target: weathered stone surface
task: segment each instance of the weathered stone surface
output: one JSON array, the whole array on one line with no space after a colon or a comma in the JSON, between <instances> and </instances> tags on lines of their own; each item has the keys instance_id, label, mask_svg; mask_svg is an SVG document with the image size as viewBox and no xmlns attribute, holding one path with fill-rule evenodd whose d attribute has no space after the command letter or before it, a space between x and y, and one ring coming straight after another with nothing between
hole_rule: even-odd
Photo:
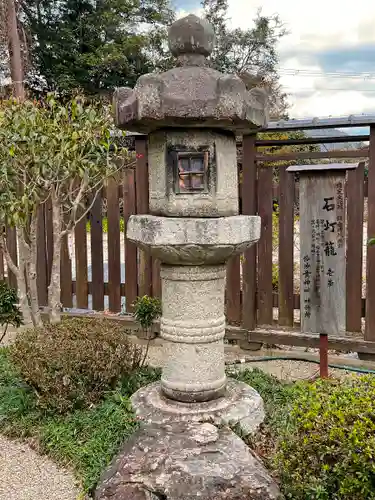
<instances>
[{"instance_id":1,"label":"weathered stone surface","mask_svg":"<svg viewBox=\"0 0 375 500\"><path fill-rule=\"evenodd\" d=\"M265 109L267 102L267 93L262 89L255 88L247 91L245 85L241 79L235 75L224 75L209 67L188 66L173 69L161 74L149 74L141 76L133 90L127 88L128 96L125 100L121 96L125 91L121 88L114 92L114 100L116 124L119 128L127 130L148 133L163 127L176 127L217 128L229 130L234 132L248 134L252 130L265 126L267 122L267 115Z\"/></svg>"},{"instance_id":2,"label":"weathered stone surface","mask_svg":"<svg viewBox=\"0 0 375 500\"><path fill-rule=\"evenodd\" d=\"M126 443L119 455L105 474L95 495L95 500L181 500L190 500L198 498L204 500L276 500L281 498L278 488L262 464L250 451L240 438L227 428L217 428L208 423L201 424L187 423L175 423L164 426L146 426L136 433L130 442Z\"/></svg>"},{"instance_id":3,"label":"weathered stone surface","mask_svg":"<svg viewBox=\"0 0 375 500\"><path fill-rule=\"evenodd\" d=\"M163 314L160 324L160 335L167 342L168 357L163 368L161 384L163 392L169 398L187 402L209 401L222 396L225 392L226 382L224 352L225 318L223 311L225 288L226 267L222 265L218 266L168 266L162 265L161 270L163 305Z\"/></svg>"},{"instance_id":4,"label":"weathered stone surface","mask_svg":"<svg viewBox=\"0 0 375 500\"><path fill-rule=\"evenodd\" d=\"M209 421L216 425L225 425L238 426L244 436L254 433L264 419L264 408L262 398L253 388L244 383L229 379L226 385L226 390L222 397L207 402L189 403L175 401L164 396L160 383L151 384L138 390L131 399L135 413L144 422L150 424L169 424L177 421L184 422L205 422Z\"/></svg>"},{"instance_id":5,"label":"weathered stone surface","mask_svg":"<svg viewBox=\"0 0 375 500\"><path fill-rule=\"evenodd\" d=\"M114 105L116 112L116 123L119 128L147 133L164 127L198 127L218 128L245 133L265 125L267 120L267 106L268 96L266 90L256 87L248 91L243 81L235 75L223 74L209 67L205 58L212 50L214 41L212 27L205 21L191 15L177 21L171 26L169 41L171 50L178 58L178 62L181 66L160 74L154 73L140 76L134 89L118 89L114 95Z\"/></svg>"},{"instance_id":6,"label":"weathered stone surface","mask_svg":"<svg viewBox=\"0 0 375 500\"><path fill-rule=\"evenodd\" d=\"M232 256L242 252L247 248L259 240L261 227L260 216L238 216L219 218L184 218L162 217L150 215L134 215L129 219L126 236L140 247L149 251L156 257L160 259L165 263L173 265L211 265L224 263Z\"/></svg>"},{"instance_id":7,"label":"weathered stone surface","mask_svg":"<svg viewBox=\"0 0 375 500\"><path fill-rule=\"evenodd\" d=\"M183 54L199 54L205 56L209 56L213 50L215 38L214 31L211 25L205 20L200 18L193 14L189 14L189 15L174 22L170 28L169 33L169 47L172 54L177 57Z\"/></svg>"},{"instance_id":8,"label":"weathered stone surface","mask_svg":"<svg viewBox=\"0 0 375 500\"><path fill-rule=\"evenodd\" d=\"M158 216L189 217L223 217L237 215L239 211L238 194L238 174L235 135L217 130L179 128L162 130L151 133L148 138L149 190L150 213ZM207 192L187 193L175 193L176 175L169 153L173 149L193 151L199 151L203 145L209 154Z\"/></svg>"}]
</instances>

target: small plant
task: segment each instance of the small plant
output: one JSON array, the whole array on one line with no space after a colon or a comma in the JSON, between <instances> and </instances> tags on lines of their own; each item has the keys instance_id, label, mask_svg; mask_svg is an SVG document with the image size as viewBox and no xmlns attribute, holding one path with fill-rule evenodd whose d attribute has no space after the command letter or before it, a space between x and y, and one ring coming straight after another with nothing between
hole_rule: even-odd
<instances>
[{"instance_id":1,"label":"small plant","mask_svg":"<svg viewBox=\"0 0 375 500\"><path fill-rule=\"evenodd\" d=\"M4 328L1 334L0 343L2 342L6 334L9 325L13 326L17 328L23 324L23 319L22 314L18 305L18 300L17 291L9 286L5 281L0 281L0 325Z\"/></svg>"},{"instance_id":2,"label":"small plant","mask_svg":"<svg viewBox=\"0 0 375 500\"><path fill-rule=\"evenodd\" d=\"M143 357L143 349L131 343L121 323L107 319L81 318L66 320L58 324L48 324L43 327L23 331L18 336L15 343L10 349L11 358L24 379L34 390L38 397L38 403L41 407L51 409L62 413L77 408L83 408L99 401L107 391L115 389L122 379L132 373L140 364Z\"/></svg>"},{"instance_id":3,"label":"small plant","mask_svg":"<svg viewBox=\"0 0 375 500\"><path fill-rule=\"evenodd\" d=\"M153 329L153 322L159 318L162 313L162 309L160 300L156 298L150 297L146 295L145 296L137 298L133 305L134 309L133 315L136 321L140 324L142 331L142 337L148 340L143 360L140 367L142 367L146 361L149 349L150 340L154 337L152 327Z\"/></svg>"},{"instance_id":4,"label":"small plant","mask_svg":"<svg viewBox=\"0 0 375 500\"><path fill-rule=\"evenodd\" d=\"M133 305L134 309L134 313L133 314L135 319L140 325L143 331L145 338L149 338L152 334L152 330L153 322L161 316L162 312L161 303L159 299L151 297L145 295L145 296L137 298Z\"/></svg>"}]
</instances>

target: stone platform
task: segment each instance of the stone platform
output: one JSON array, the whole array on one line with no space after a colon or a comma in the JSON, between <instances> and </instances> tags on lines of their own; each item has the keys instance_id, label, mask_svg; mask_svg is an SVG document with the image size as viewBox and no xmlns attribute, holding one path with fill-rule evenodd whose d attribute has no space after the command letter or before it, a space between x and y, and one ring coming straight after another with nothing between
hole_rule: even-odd
<instances>
[{"instance_id":1,"label":"stone platform","mask_svg":"<svg viewBox=\"0 0 375 500\"><path fill-rule=\"evenodd\" d=\"M208 423L203 424L175 422L168 425L151 425L143 427L126 443L118 456L104 475L95 496L95 500L191 500L199 498L203 500L278 500L282 498L277 485L260 461L251 452L246 444L228 428L218 428Z\"/></svg>"},{"instance_id":2,"label":"stone platform","mask_svg":"<svg viewBox=\"0 0 375 500\"><path fill-rule=\"evenodd\" d=\"M146 424L166 424L174 422L210 422L216 425L228 425L238 427L244 436L254 433L264 419L264 410L262 398L254 389L244 383L229 378L224 396L211 401L198 403L184 403L168 399L162 394L160 383L154 383L140 389L132 396L131 401L136 415Z\"/></svg>"}]
</instances>

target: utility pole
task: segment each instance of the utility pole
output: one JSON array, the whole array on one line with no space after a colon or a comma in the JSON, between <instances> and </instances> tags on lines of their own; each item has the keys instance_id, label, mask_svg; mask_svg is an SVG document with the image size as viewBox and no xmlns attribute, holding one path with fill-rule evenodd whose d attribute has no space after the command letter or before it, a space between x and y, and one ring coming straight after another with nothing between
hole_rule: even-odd
<instances>
[{"instance_id":1,"label":"utility pole","mask_svg":"<svg viewBox=\"0 0 375 500\"><path fill-rule=\"evenodd\" d=\"M23 80L24 80L23 64L21 51L21 47L18 29L17 17L15 4L15 0L6 0L8 5L8 41L10 60L11 77L13 86L13 95L20 100L24 100L25 96L25 92Z\"/></svg>"}]
</instances>

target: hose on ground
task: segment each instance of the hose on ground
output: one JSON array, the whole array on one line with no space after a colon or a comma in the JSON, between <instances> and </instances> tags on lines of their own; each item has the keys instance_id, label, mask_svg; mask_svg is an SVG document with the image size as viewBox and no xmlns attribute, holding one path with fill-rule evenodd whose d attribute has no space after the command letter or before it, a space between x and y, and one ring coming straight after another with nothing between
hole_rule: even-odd
<instances>
[{"instance_id":1,"label":"hose on ground","mask_svg":"<svg viewBox=\"0 0 375 500\"><path fill-rule=\"evenodd\" d=\"M224 365L230 366L242 364L275 361L297 361L311 363L316 364L320 364L319 360L307 359L302 357L294 356L261 356L259 357L245 357L238 360L230 361L226 361ZM375 374L375 370L367 368L353 367L352 366L340 365L332 363L328 363L329 368L338 369L342 370L356 373L369 374Z\"/></svg>"}]
</instances>

